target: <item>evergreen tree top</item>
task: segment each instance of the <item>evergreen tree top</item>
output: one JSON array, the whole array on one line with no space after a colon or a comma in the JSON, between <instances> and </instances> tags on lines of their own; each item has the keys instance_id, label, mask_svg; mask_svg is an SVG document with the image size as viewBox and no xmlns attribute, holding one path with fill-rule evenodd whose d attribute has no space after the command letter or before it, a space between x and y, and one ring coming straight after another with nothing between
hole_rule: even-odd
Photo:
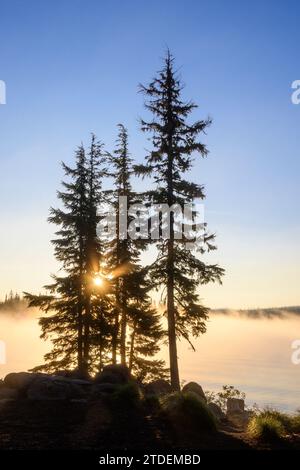
<instances>
[{"instance_id":1,"label":"evergreen tree top","mask_svg":"<svg viewBox=\"0 0 300 470\"><path fill-rule=\"evenodd\" d=\"M136 167L137 173L142 174L146 174L155 171L154 179L159 182L167 178L170 171L170 162L172 165L172 176L175 181L180 179L180 173L184 173L191 169L192 163L192 157L194 153L198 153L204 157L209 153L205 145L197 140L198 135L205 132L206 128L211 124L211 119L200 120L190 123L186 120L197 106L193 101L185 102L181 97L183 85L174 67L174 59L169 50L164 60L163 68L148 86L140 85L140 90L146 97L145 108L151 112L153 116L153 120L149 121L141 120L141 130L152 134L152 142L154 149L146 156L147 166L140 165Z\"/></svg>"}]
</instances>

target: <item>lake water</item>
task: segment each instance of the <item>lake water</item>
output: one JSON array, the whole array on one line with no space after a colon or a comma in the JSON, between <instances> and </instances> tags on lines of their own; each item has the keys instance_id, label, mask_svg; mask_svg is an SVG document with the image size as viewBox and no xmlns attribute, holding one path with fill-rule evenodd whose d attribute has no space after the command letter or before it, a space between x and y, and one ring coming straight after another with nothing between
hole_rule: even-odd
<instances>
[{"instance_id":1,"label":"lake water","mask_svg":"<svg viewBox=\"0 0 300 470\"><path fill-rule=\"evenodd\" d=\"M294 365L291 360L292 351L291 344L295 339L300 339L300 318L295 316L289 316L285 319L257 319L241 318L235 313L228 315L217 315L209 321L207 333L196 341L196 354L183 345L179 348L182 367L181 377L186 380L197 380L205 390L219 391L224 384L232 385L246 393L246 403L251 404L256 403L261 407L269 406L290 412L296 411L300 406L300 365Z\"/></svg>"},{"instance_id":2,"label":"lake water","mask_svg":"<svg viewBox=\"0 0 300 470\"><path fill-rule=\"evenodd\" d=\"M246 393L246 402L251 405L255 402L262 407L267 405L291 412L300 407L300 365L294 365L291 360L292 351L291 346L292 341L300 338L300 317L290 315L285 319L276 318L272 319L255 319L243 318L233 312L227 315L212 313L208 324L207 333L203 335L195 342L196 352L193 352L183 341L179 345L179 354L181 379L187 381L193 380L199 382L205 390L219 391L224 384L233 385ZM42 363L43 354L49 350L49 344L39 339L40 331L36 318L29 316L25 318L11 318L1 315L0 324L0 340L4 341L6 348L6 364L0 364L0 377L4 377L8 372L17 371L23 371ZM162 355L166 357L165 350Z\"/></svg>"}]
</instances>

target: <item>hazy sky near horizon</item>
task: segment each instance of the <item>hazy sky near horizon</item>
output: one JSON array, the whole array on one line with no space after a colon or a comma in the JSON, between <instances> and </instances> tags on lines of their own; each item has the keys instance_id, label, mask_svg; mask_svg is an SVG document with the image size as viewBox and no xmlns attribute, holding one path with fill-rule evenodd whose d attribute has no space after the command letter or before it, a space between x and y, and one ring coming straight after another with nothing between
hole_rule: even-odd
<instances>
[{"instance_id":1,"label":"hazy sky near horizon","mask_svg":"<svg viewBox=\"0 0 300 470\"><path fill-rule=\"evenodd\" d=\"M0 0L0 79L5 81L7 88L7 105L0 105L0 166L1 174L0 197L1 228L0 249L0 298L10 289L39 292L57 267L50 242L54 229L46 221L49 207L56 204L56 192L62 178L60 161L72 162L75 147L82 141L87 144L90 132L95 132L110 151L116 136L116 125L122 121L129 129L131 152L137 161L142 161L148 144L145 137L139 130L138 117L144 115L142 96L136 92L138 83L147 83L161 66L161 59L168 45L176 58L176 62L186 86L184 96L200 105L194 114L194 119L212 116L213 123L204 139L210 151L208 159L196 161L193 173L194 181L205 184L207 196L205 207L206 221L217 236L218 251L207 258L224 266L227 271L222 288L216 285L204 287L201 292L205 304L212 307L249 308L299 304L300 251L299 247L300 225L298 205L300 193L299 182L299 147L300 107L291 103L291 83L300 77L298 54L300 4L295 1L209 1L120 1L70 0L39 2L34 0L5 2Z\"/></svg>"}]
</instances>

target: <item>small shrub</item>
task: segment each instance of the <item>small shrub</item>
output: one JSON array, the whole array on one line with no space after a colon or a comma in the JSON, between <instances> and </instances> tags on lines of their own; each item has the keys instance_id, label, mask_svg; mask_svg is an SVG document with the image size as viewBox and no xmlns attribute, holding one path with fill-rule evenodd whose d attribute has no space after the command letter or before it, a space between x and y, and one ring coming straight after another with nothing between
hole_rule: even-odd
<instances>
[{"instance_id":1,"label":"small shrub","mask_svg":"<svg viewBox=\"0 0 300 470\"><path fill-rule=\"evenodd\" d=\"M146 395L143 400L144 407L154 413L159 411L160 409L160 401L157 395Z\"/></svg>"},{"instance_id":2,"label":"small shrub","mask_svg":"<svg viewBox=\"0 0 300 470\"><path fill-rule=\"evenodd\" d=\"M137 409L140 404L141 398L141 393L139 388L135 382L129 382L128 384L122 385L118 387L116 391L112 394L111 399L111 403L113 407L119 410L124 410L122 411Z\"/></svg>"},{"instance_id":3,"label":"small shrub","mask_svg":"<svg viewBox=\"0 0 300 470\"><path fill-rule=\"evenodd\" d=\"M204 401L199 398L195 393L191 392L184 393L176 392L161 398L161 404L162 408L167 415L175 425L178 428L182 428L182 432L191 432L196 434L200 431L216 431L216 421L212 413Z\"/></svg>"},{"instance_id":4,"label":"small shrub","mask_svg":"<svg viewBox=\"0 0 300 470\"><path fill-rule=\"evenodd\" d=\"M296 433L296 434L300 433L300 412L298 412L298 414L294 416L291 416L290 421L290 427L291 432Z\"/></svg>"},{"instance_id":5,"label":"small shrub","mask_svg":"<svg viewBox=\"0 0 300 470\"><path fill-rule=\"evenodd\" d=\"M273 418L280 422L286 432L289 432L291 427L291 418L292 417L287 414L271 408L265 408L259 415L259 416L269 418Z\"/></svg>"},{"instance_id":6,"label":"small shrub","mask_svg":"<svg viewBox=\"0 0 300 470\"><path fill-rule=\"evenodd\" d=\"M212 402L217 404L221 408L224 413L226 413L227 405L227 399L230 398L236 398L245 400L246 396L244 392L242 392L231 385L223 385L222 390L223 391L217 392L209 391L205 391L205 395L208 403Z\"/></svg>"},{"instance_id":7,"label":"small shrub","mask_svg":"<svg viewBox=\"0 0 300 470\"><path fill-rule=\"evenodd\" d=\"M258 421L258 427L263 425L267 430L267 428L274 425L275 429L275 433L280 435L276 437L280 437L284 434L293 433L300 433L300 413L293 415L289 415L273 409L271 408L267 408L255 416L253 418L249 424L248 430L250 434L254 435L256 432L255 417ZM279 422L280 428L279 430L278 424ZM268 433L268 429L266 432Z\"/></svg>"},{"instance_id":8,"label":"small shrub","mask_svg":"<svg viewBox=\"0 0 300 470\"><path fill-rule=\"evenodd\" d=\"M269 412L270 413L264 413L253 417L250 421L248 425L248 433L251 437L261 441L265 441L269 442L272 441L277 440L284 436L286 430L283 424L279 418Z\"/></svg>"}]
</instances>

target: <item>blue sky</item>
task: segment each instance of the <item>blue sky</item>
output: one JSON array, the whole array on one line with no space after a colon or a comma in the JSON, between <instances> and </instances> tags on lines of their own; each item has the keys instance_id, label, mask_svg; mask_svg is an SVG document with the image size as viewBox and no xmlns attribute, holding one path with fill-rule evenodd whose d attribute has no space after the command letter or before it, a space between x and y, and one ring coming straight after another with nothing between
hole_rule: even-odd
<instances>
[{"instance_id":1,"label":"blue sky","mask_svg":"<svg viewBox=\"0 0 300 470\"><path fill-rule=\"evenodd\" d=\"M167 46L172 50L186 86L184 96L192 99L200 106L194 115L195 119L211 115L214 121L205 139L210 152L209 158L195 162L193 180L206 185L206 218L212 230L217 233L219 250L209 258L225 267L227 273L222 287L212 286L202 289L203 300L208 306L249 307L299 304L298 281L300 272L299 239L299 149L300 106L291 104L291 83L300 77L298 54L300 5L295 1L262 2L214 1L115 1L105 2L92 0L16 1L5 2L0 0L0 79L7 83L7 105L0 105L0 167L1 171L0 204L1 215L0 274L0 297L9 289L38 291L49 279L49 272L56 269L49 243L53 230L46 221L49 206L55 203L55 193L62 177L59 161L72 162L74 149L82 141L87 142L92 130L111 150L116 134L116 124L122 121L129 129L132 155L142 162L148 143L139 130L138 117L144 115L142 96L136 92L138 83L147 83L159 68Z\"/></svg>"}]
</instances>

